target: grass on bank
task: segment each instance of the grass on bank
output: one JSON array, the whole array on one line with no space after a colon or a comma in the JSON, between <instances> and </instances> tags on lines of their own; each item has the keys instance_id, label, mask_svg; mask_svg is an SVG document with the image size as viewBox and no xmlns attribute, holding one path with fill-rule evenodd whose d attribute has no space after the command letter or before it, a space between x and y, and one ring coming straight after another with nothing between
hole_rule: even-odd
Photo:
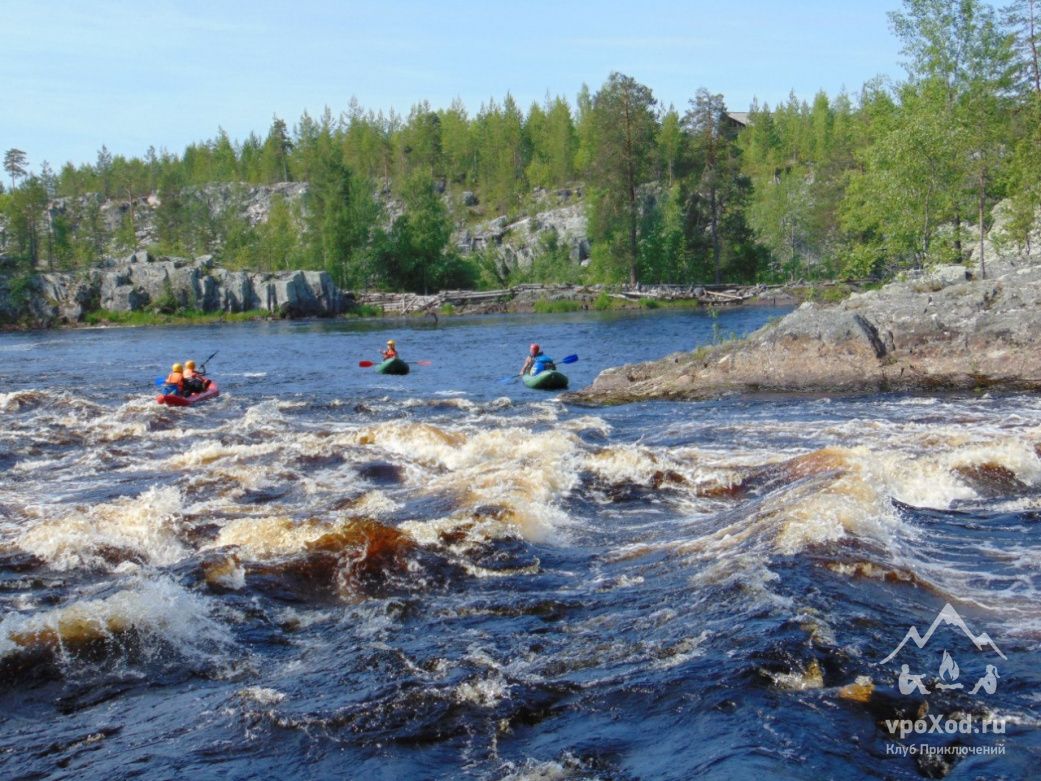
<instances>
[{"instance_id":1,"label":"grass on bank","mask_svg":"<svg viewBox=\"0 0 1041 781\"><path fill-rule=\"evenodd\" d=\"M357 304L350 310L346 313L350 316L362 318L371 317L381 317L385 314L383 309L380 305L363 303Z\"/></svg>"},{"instance_id":2,"label":"grass on bank","mask_svg":"<svg viewBox=\"0 0 1041 781\"><path fill-rule=\"evenodd\" d=\"M566 299L538 299L533 304L533 311L540 314L555 313L563 313L579 311L582 305L577 301Z\"/></svg>"},{"instance_id":3,"label":"grass on bank","mask_svg":"<svg viewBox=\"0 0 1041 781\"><path fill-rule=\"evenodd\" d=\"M181 325L246 322L259 320L278 319L278 315L263 309L256 309L239 312L205 312L193 309L180 309L174 312L146 311L119 311L101 309L85 313L83 322L89 325L111 325L134 326L165 325ZM344 314L354 317L380 317L384 315L383 308L377 305L367 304L360 304Z\"/></svg>"},{"instance_id":4,"label":"grass on bank","mask_svg":"<svg viewBox=\"0 0 1041 781\"><path fill-rule=\"evenodd\" d=\"M101 309L84 314L84 322L90 325L124 325L131 326L185 324L206 324L222 322L242 322L269 318L272 314L265 310L258 309L235 313L217 312L203 312L199 310L183 310L173 313L165 313L150 311L115 311Z\"/></svg>"}]
</instances>

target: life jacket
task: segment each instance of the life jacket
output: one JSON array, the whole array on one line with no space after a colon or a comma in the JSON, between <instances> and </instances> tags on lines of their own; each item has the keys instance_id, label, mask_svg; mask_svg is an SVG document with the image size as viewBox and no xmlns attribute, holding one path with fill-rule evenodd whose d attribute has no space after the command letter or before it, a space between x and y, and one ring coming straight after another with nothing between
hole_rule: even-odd
<instances>
[{"instance_id":1,"label":"life jacket","mask_svg":"<svg viewBox=\"0 0 1041 781\"><path fill-rule=\"evenodd\" d=\"M168 376L165 381L168 386L173 386L179 391L183 389L184 377L183 373L171 372Z\"/></svg>"},{"instance_id":2,"label":"life jacket","mask_svg":"<svg viewBox=\"0 0 1041 781\"><path fill-rule=\"evenodd\" d=\"M544 371L555 369L555 365L552 359L548 356L540 352L534 359L531 371L533 375L538 374Z\"/></svg>"},{"instance_id":3,"label":"life jacket","mask_svg":"<svg viewBox=\"0 0 1041 781\"><path fill-rule=\"evenodd\" d=\"M388 360L399 357L397 352L395 348L389 348L382 353L384 360Z\"/></svg>"},{"instance_id":4,"label":"life jacket","mask_svg":"<svg viewBox=\"0 0 1041 781\"><path fill-rule=\"evenodd\" d=\"M185 369L183 373L184 379L182 389L187 392L200 392L209 387L210 381L198 371Z\"/></svg>"}]
</instances>

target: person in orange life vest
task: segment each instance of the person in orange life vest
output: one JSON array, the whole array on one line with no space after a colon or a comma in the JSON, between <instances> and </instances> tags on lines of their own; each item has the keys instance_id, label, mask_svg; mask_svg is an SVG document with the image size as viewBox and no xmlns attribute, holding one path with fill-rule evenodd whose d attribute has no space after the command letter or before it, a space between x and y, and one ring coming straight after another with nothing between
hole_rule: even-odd
<instances>
[{"instance_id":1,"label":"person in orange life vest","mask_svg":"<svg viewBox=\"0 0 1041 781\"><path fill-rule=\"evenodd\" d=\"M165 392L168 394L184 395L184 381L183 368L180 363L175 363L165 381L166 385Z\"/></svg>"},{"instance_id":2,"label":"person in orange life vest","mask_svg":"<svg viewBox=\"0 0 1041 781\"><path fill-rule=\"evenodd\" d=\"M522 375L529 373L535 375L547 370L551 370L556 368L554 363L551 358L543 353L540 347L537 343L533 343L530 347L529 355L528 355L520 373Z\"/></svg>"},{"instance_id":3,"label":"person in orange life vest","mask_svg":"<svg viewBox=\"0 0 1041 781\"><path fill-rule=\"evenodd\" d=\"M201 392L209 385L209 381L200 373L196 371L196 364L194 360L187 360L184 365L183 376L183 383L184 395Z\"/></svg>"},{"instance_id":4,"label":"person in orange life vest","mask_svg":"<svg viewBox=\"0 0 1041 781\"><path fill-rule=\"evenodd\" d=\"M387 349L382 352L383 359L388 360L400 357L396 349L396 344L395 340L391 339L387 341Z\"/></svg>"}]
</instances>

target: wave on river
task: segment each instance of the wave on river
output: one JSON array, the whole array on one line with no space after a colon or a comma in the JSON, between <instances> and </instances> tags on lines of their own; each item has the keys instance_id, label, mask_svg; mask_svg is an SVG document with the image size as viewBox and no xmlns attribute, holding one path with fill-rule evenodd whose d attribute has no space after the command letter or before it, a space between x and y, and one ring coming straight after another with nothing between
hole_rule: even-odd
<instances>
[{"instance_id":1,"label":"wave on river","mask_svg":"<svg viewBox=\"0 0 1041 781\"><path fill-rule=\"evenodd\" d=\"M762 771L779 777L881 775L911 778L932 772L929 758L886 755L893 738L878 725L922 707L1000 715L1008 721L1001 754L951 763L952 778L1029 765L1038 752L1037 709L1041 490L1041 404L1032 399L869 400L661 405L642 410L657 426L619 410L574 413L552 400L408 398L365 403L219 399L207 408L173 411L137 397L114 406L82 401L63 392L31 390L1 394L3 486L0 490L0 677L7 705L0 760L10 774L165 764L187 774L223 767L234 777L285 766L298 773L351 759L361 774L497 777L734 777ZM878 664L909 623L927 627L930 612L947 603L994 638L1007 657L1002 690L987 704L958 693L910 702L896 691L898 667Z\"/></svg>"}]
</instances>

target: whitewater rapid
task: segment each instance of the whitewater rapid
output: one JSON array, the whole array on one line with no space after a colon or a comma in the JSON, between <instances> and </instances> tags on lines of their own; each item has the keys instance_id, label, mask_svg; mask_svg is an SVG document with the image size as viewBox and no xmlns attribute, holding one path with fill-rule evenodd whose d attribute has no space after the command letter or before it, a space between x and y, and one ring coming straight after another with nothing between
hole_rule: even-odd
<instances>
[{"instance_id":1,"label":"whitewater rapid","mask_svg":"<svg viewBox=\"0 0 1041 781\"><path fill-rule=\"evenodd\" d=\"M0 392L0 766L5 776L127 776L316 777L341 773L346 761L356 777L551 778L922 777L938 772L931 759L891 753L887 746L907 747L883 726L927 712L998 716L1009 726L1000 736L970 737L967 743L1003 753L957 760L943 770L950 778L1027 777L1040 755L1041 401L1032 397L733 399L693 404L653 404L598 410L568 408L553 397L492 390L419 393L413 378L375 389L338 391L319 376L313 387L280 397L229 381L221 397L197 408L168 410L138 391L105 396L42 386ZM970 685L988 662L1000 667L997 691L988 699L955 692L916 700L898 692L900 665L882 663L911 624L923 629L948 604L1001 648L1005 658L988 660L944 637Z\"/></svg>"}]
</instances>

